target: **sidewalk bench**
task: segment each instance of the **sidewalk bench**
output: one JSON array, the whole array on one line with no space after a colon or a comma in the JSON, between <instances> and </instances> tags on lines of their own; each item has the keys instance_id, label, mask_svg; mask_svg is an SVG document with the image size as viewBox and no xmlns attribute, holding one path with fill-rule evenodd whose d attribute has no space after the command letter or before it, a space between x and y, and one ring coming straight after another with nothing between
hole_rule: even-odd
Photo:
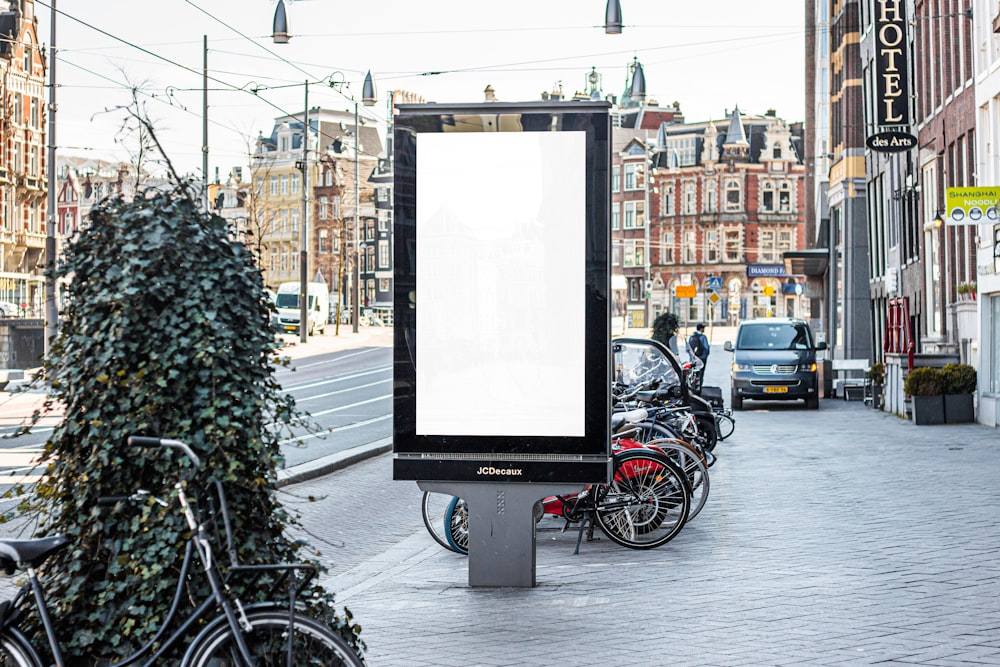
<instances>
[{"instance_id":1,"label":"sidewalk bench","mask_svg":"<svg viewBox=\"0 0 1000 667\"><path fill-rule=\"evenodd\" d=\"M867 377L843 377L847 373L857 371L866 371L870 368L869 359L834 359L830 361L835 376L833 383L834 395L839 395L845 400L863 400Z\"/></svg>"}]
</instances>

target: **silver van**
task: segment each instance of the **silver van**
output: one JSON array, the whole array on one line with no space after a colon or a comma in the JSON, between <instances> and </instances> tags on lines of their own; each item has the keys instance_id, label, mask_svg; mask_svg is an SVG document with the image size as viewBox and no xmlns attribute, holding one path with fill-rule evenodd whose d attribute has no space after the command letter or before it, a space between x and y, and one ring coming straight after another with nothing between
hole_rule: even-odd
<instances>
[{"instance_id":1,"label":"silver van","mask_svg":"<svg viewBox=\"0 0 1000 667\"><path fill-rule=\"evenodd\" d=\"M825 342L816 343L810 327L804 320L787 318L764 318L744 321L738 326L735 344L729 340L724 343L724 349L733 353L731 380L731 406L733 410L742 410L744 400L787 400L804 399L807 409L818 409L819 396L816 352L827 348Z\"/></svg>"}]
</instances>

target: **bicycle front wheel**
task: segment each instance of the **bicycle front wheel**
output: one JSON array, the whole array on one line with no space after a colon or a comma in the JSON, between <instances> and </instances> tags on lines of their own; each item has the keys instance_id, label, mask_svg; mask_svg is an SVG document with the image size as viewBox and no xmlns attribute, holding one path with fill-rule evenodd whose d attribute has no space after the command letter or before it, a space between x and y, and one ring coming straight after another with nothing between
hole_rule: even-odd
<instances>
[{"instance_id":1,"label":"bicycle front wheel","mask_svg":"<svg viewBox=\"0 0 1000 667\"><path fill-rule=\"evenodd\" d=\"M14 634L8 630L0 634L0 667L42 667L42 662L32 647L20 633Z\"/></svg>"},{"instance_id":2,"label":"bicycle front wheel","mask_svg":"<svg viewBox=\"0 0 1000 667\"><path fill-rule=\"evenodd\" d=\"M364 667L364 663L343 639L327 626L311 618L298 614L294 614L293 631L290 637L288 611L277 608L248 610L246 616L251 628L244 636L254 660L253 667ZM190 647L182 664L188 667L248 667L239 655L236 640L228 623L220 619L202 633ZM292 654L288 652L290 638Z\"/></svg>"},{"instance_id":3,"label":"bicycle front wheel","mask_svg":"<svg viewBox=\"0 0 1000 667\"><path fill-rule=\"evenodd\" d=\"M735 423L732 417L723 413L717 413L715 415L718 433L718 439L723 440L730 436L734 431L735 427Z\"/></svg>"},{"instance_id":4,"label":"bicycle front wheel","mask_svg":"<svg viewBox=\"0 0 1000 667\"><path fill-rule=\"evenodd\" d=\"M613 541L628 548L648 549L660 546L674 538L684 526L688 516L690 505L690 491L683 473L663 455L637 449L616 454L614 475L611 483L596 490L596 519L603 532Z\"/></svg>"},{"instance_id":5,"label":"bicycle front wheel","mask_svg":"<svg viewBox=\"0 0 1000 667\"><path fill-rule=\"evenodd\" d=\"M451 533L450 520L454 496L433 492L424 492L421 505L423 521L427 530L435 541L446 549L463 553L461 550L456 550L452 545L453 537Z\"/></svg>"}]
</instances>

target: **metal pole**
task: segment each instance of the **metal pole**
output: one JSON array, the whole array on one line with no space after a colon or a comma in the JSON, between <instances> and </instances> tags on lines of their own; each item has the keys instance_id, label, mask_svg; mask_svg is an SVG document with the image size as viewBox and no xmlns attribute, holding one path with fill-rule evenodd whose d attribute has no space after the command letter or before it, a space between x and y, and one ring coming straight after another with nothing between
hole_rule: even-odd
<instances>
[{"instance_id":1,"label":"metal pole","mask_svg":"<svg viewBox=\"0 0 1000 667\"><path fill-rule=\"evenodd\" d=\"M299 326L301 343L307 343L308 315L308 269L307 265L308 249L307 241L308 219L308 162L309 128L308 86L308 79L305 83L305 106L303 126L302 193L302 222L300 234L301 243L300 260L300 321Z\"/></svg>"},{"instance_id":2,"label":"metal pole","mask_svg":"<svg viewBox=\"0 0 1000 667\"><path fill-rule=\"evenodd\" d=\"M359 329L360 271L360 250L359 217L360 198L358 153L359 149L359 137L358 104L355 99L354 104L354 178L355 200L354 223L354 255L355 259L353 268L352 323L352 333L358 333Z\"/></svg>"},{"instance_id":3,"label":"metal pole","mask_svg":"<svg viewBox=\"0 0 1000 667\"><path fill-rule=\"evenodd\" d=\"M48 143L47 158L48 216L46 244L45 318L43 349L46 355L50 352L52 343L57 335L58 308L56 291L57 287L54 272L56 268L56 168L56 16L56 0L51 0L50 29L51 40L49 62L49 72Z\"/></svg>"},{"instance_id":4,"label":"metal pole","mask_svg":"<svg viewBox=\"0 0 1000 667\"><path fill-rule=\"evenodd\" d=\"M203 157L202 161L203 173L203 205L206 212L209 210L209 195L208 191L209 177L208 172L209 168L208 125L208 68L207 35L203 35L203 136L203 142L202 149Z\"/></svg>"}]
</instances>

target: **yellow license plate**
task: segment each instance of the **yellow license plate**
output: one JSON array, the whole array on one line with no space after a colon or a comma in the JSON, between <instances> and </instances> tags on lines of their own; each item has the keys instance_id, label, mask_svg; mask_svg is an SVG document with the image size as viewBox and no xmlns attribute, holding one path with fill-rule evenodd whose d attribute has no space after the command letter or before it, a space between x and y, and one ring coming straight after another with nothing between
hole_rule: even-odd
<instances>
[{"instance_id":1,"label":"yellow license plate","mask_svg":"<svg viewBox=\"0 0 1000 667\"><path fill-rule=\"evenodd\" d=\"M787 393L788 389L786 386L768 386L764 388L764 393Z\"/></svg>"},{"instance_id":2,"label":"yellow license plate","mask_svg":"<svg viewBox=\"0 0 1000 667\"><path fill-rule=\"evenodd\" d=\"M297 326L287 325L285 325L286 332L287 331L293 331L297 329Z\"/></svg>"}]
</instances>

